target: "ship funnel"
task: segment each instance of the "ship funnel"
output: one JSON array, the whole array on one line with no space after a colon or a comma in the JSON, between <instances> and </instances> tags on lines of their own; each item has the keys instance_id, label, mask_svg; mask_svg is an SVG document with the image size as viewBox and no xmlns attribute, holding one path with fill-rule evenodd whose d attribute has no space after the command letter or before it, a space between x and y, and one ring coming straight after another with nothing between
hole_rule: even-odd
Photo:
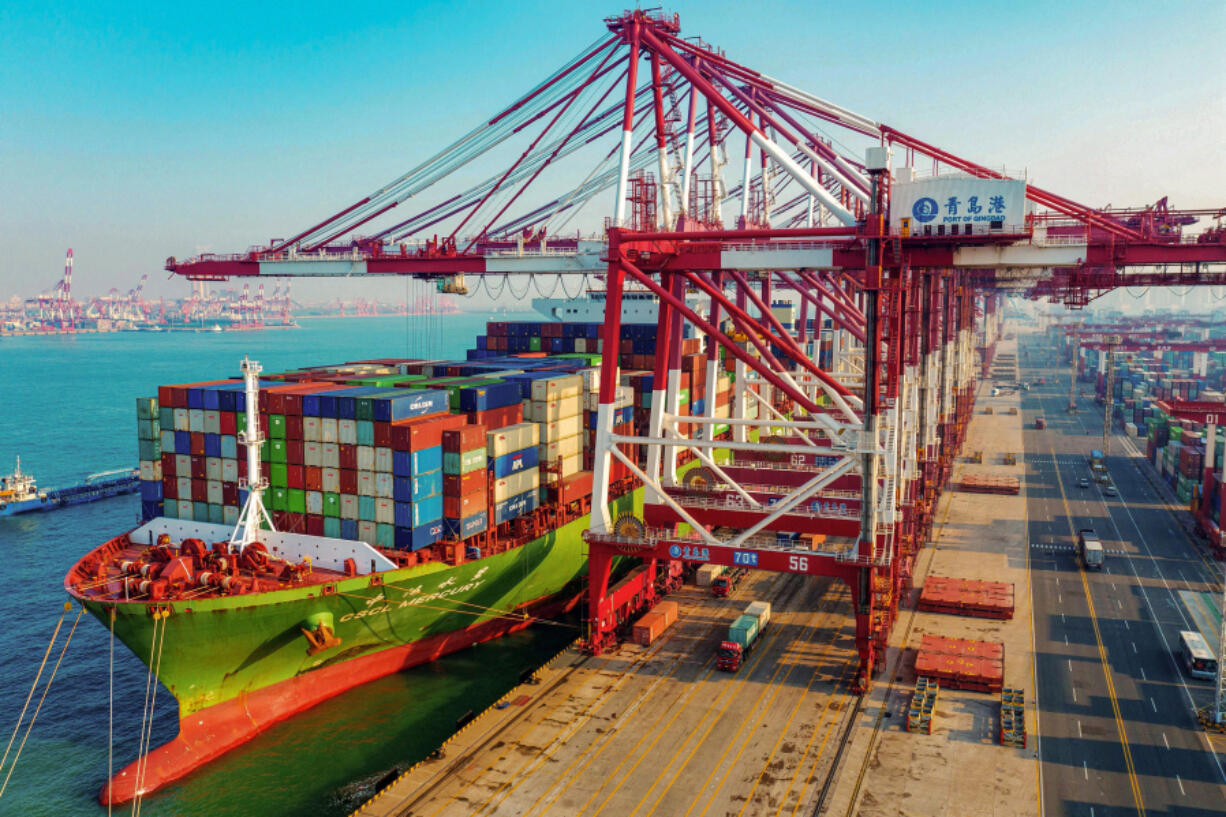
<instances>
[{"instance_id":1,"label":"ship funnel","mask_svg":"<svg viewBox=\"0 0 1226 817\"><path fill-rule=\"evenodd\" d=\"M249 544L260 539L260 529L276 530L272 520L262 501L262 494L269 484L261 475L260 449L265 440L260 429L258 412L260 364L244 356L241 366L245 382L246 428L238 434L238 442L247 450L247 476L239 478L239 488L249 491L230 540L230 550L241 552Z\"/></svg>"}]
</instances>

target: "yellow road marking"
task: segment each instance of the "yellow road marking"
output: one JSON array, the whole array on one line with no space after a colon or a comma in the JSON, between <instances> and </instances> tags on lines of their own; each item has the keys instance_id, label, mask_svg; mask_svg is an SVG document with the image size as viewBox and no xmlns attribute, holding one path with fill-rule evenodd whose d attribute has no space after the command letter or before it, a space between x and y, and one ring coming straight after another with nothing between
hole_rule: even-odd
<instances>
[{"instance_id":1,"label":"yellow road marking","mask_svg":"<svg viewBox=\"0 0 1226 817\"><path fill-rule=\"evenodd\" d=\"M1085 572L1078 564L1078 574L1081 580L1095 637L1101 665L1125 760L1134 801L1138 814L1144 817L1145 810L1124 724L1113 682L1111 671ZM1076 541L1076 533L1055 454L1054 447L1049 446L1056 476L1071 535Z\"/></svg>"}]
</instances>

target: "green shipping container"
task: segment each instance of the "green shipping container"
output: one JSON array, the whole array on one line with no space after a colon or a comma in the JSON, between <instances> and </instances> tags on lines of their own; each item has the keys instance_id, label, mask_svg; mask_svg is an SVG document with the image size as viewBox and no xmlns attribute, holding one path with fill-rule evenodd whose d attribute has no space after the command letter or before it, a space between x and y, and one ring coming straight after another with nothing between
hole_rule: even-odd
<instances>
[{"instance_id":1,"label":"green shipping container","mask_svg":"<svg viewBox=\"0 0 1226 817\"><path fill-rule=\"evenodd\" d=\"M161 407L158 414L159 424L163 429L170 430L174 429L174 408Z\"/></svg>"},{"instance_id":2,"label":"green shipping container","mask_svg":"<svg viewBox=\"0 0 1226 817\"><path fill-rule=\"evenodd\" d=\"M286 429L285 416L278 414L269 414L269 437L273 439L284 440L286 435Z\"/></svg>"},{"instance_id":3,"label":"green shipping container","mask_svg":"<svg viewBox=\"0 0 1226 817\"><path fill-rule=\"evenodd\" d=\"M210 523L219 525L224 524L224 519L223 506L219 504L208 504L208 520Z\"/></svg>"},{"instance_id":4,"label":"green shipping container","mask_svg":"<svg viewBox=\"0 0 1226 817\"><path fill-rule=\"evenodd\" d=\"M267 492L269 497L269 506L271 510L280 511L284 512L288 510L288 489L281 487L273 487Z\"/></svg>"},{"instance_id":5,"label":"green shipping container","mask_svg":"<svg viewBox=\"0 0 1226 817\"><path fill-rule=\"evenodd\" d=\"M377 545L381 547L394 548L395 536L394 537L395 530L394 525L390 524L379 523L376 527L376 539Z\"/></svg>"},{"instance_id":6,"label":"green shipping container","mask_svg":"<svg viewBox=\"0 0 1226 817\"><path fill-rule=\"evenodd\" d=\"M195 521L199 521L203 522L208 520L208 503L204 502L192 502L192 519Z\"/></svg>"},{"instance_id":7,"label":"green shipping container","mask_svg":"<svg viewBox=\"0 0 1226 817\"><path fill-rule=\"evenodd\" d=\"M280 440L274 439L266 442L265 446L270 452L270 461L274 463L286 463L287 459L287 450L286 441L282 439Z\"/></svg>"},{"instance_id":8,"label":"green shipping container","mask_svg":"<svg viewBox=\"0 0 1226 817\"><path fill-rule=\"evenodd\" d=\"M374 497L366 496L359 496L358 501L358 520L374 522L375 518L376 503Z\"/></svg>"},{"instance_id":9,"label":"green shipping container","mask_svg":"<svg viewBox=\"0 0 1226 817\"><path fill-rule=\"evenodd\" d=\"M138 439L155 440L160 438L161 429L160 422L156 419L138 419Z\"/></svg>"},{"instance_id":10,"label":"green shipping container","mask_svg":"<svg viewBox=\"0 0 1226 817\"><path fill-rule=\"evenodd\" d=\"M177 518L178 506L178 500L164 500L162 504L162 516L169 518Z\"/></svg>"},{"instance_id":11,"label":"green shipping container","mask_svg":"<svg viewBox=\"0 0 1226 817\"><path fill-rule=\"evenodd\" d=\"M341 532L341 526L339 517L327 516L324 520L324 536L331 538L340 538Z\"/></svg>"},{"instance_id":12,"label":"green shipping container","mask_svg":"<svg viewBox=\"0 0 1226 817\"><path fill-rule=\"evenodd\" d=\"M371 420L359 420L357 423L357 445L374 446L374 441L373 430L374 424Z\"/></svg>"},{"instance_id":13,"label":"green shipping container","mask_svg":"<svg viewBox=\"0 0 1226 817\"><path fill-rule=\"evenodd\" d=\"M161 444L160 440L140 439L138 441L139 460L153 461L161 459Z\"/></svg>"},{"instance_id":14,"label":"green shipping container","mask_svg":"<svg viewBox=\"0 0 1226 817\"><path fill-rule=\"evenodd\" d=\"M247 421L245 412L238 412L235 414L236 430L236 434L246 431Z\"/></svg>"},{"instance_id":15,"label":"green shipping container","mask_svg":"<svg viewBox=\"0 0 1226 817\"><path fill-rule=\"evenodd\" d=\"M287 474L287 465L279 463L270 464L269 471L269 482L270 486L283 488L288 487Z\"/></svg>"},{"instance_id":16,"label":"green shipping container","mask_svg":"<svg viewBox=\"0 0 1226 817\"><path fill-rule=\"evenodd\" d=\"M323 495L323 516L331 518L339 519L340 513L340 498L338 493L326 492Z\"/></svg>"},{"instance_id":17,"label":"green shipping container","mask_svg":"<svg viewBox=\"0 0 1226 817\"><path fill-rule=\"evenodd\" d=\"M306 514L305 499L305 491L300 489L287 489L287 508L290 512Z\"/></svg>"},{"instance_id":18,"label":"green shipping container","mask_svg":"<svg viewBox=\"0 0 1226 817\"><path fill-rule=\"evenodd\" d=\"M157 402L155 398L145 397L139 397L136 399L137 405L137 417L141 420L157 419L159 410Z\"/></svg>"},{"instance_id":19,"label":"green shipping container","mask_svg":"<svg viewBox=\"0 0 1226 817\"><path fill-rule=\"evenodd\" d=\"M475 449L471 451L461 453L451 452L443 452L443 473L450 475L461 475L485 468L487 459L485 449Z\"/></svg>"},{"instance_id":20,"label":"green shipping container","mask_svg":"<svg viewBox=\"0 0 1226 817\"><path fill-rule=\"evenodd\" d=\"M529 338L529 351L536 352L541 351L541 337L533 337Z\"/></svg>"}]
</instances>

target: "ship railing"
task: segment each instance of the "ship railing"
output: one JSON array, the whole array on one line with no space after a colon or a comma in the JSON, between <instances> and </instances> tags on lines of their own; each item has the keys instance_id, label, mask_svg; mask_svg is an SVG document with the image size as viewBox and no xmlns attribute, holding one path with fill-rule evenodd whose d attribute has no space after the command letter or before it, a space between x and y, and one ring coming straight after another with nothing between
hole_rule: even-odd
<instances>
[{"instance_id":1,"label":"ship railing","mask_svg":"<svg viewBox=\"0 0 1226 817\"><path fill-rule=\"evenodd\" d=\"M802 552L808 554L837 557L841 561L854 561L858 558L854 552L855 543L845 538L837 542L825 541L826 546L814 548L781 544L774 534L757 534L736 545L739 549L762 550L785 552ZM587 536L588 541L617 546L621 545L644 550L654 549L662 543L674 543L699 547L711 545L708 540L693 533L679 534L656 533L650 530L643 537L627 537L609 533L599 534L588 531Z\"/></svg>"},{"instance_id":2,"label":"ship railing","mask_svg":"<svg viewBox=\"0 0 1226 817\"><path fill-rule=\"evenodd\" d=\"M685 507L712 510L751 511L770 511L773 506L769 504L752 505L739 496L719 499L695 496L691 494L669 494L672 500ZM859 509L848 509L826 507L818 509L813 509L812 504L820 504L820 499L815 498L804 502L788 511L786 515L816 518L845 519L860 519Z\"/></svg>"}]
</instances>

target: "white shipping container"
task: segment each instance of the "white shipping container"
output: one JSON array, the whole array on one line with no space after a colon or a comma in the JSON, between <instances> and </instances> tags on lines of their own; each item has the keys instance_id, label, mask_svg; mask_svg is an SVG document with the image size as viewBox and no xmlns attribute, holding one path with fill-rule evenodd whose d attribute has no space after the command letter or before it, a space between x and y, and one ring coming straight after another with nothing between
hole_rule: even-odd
<instances>
[{"instance_id":1,"label":"white shipping container","mask_svg":"<svg viewBox=\"0 0 1226 817\"><path fill-rule=\"evenodd\" d=\"M551 442L538 445L538 459L543 464L551 464L559 458L563 458L582 453L582 445L583 435L579 434Z\"/></svg>"},{"instance_id":2,"label":"white shipping container","mask_svg":"<svg viewBox=\"0 0 1226 817\"><path fill-rule=\"evenodd\" d=\"M352 419L337 419L337 425L338 429L337 440L340 444L357 445L357 421Z\"/></svg>"},{"instance_id":3,"label":"white shipping container","mask_svg":"<svg viewBox=\"0 0 1226 817\"><path fill-rule=\"evenodd\" d=\"M204 433L204 411L201 409L188 409L188 431L199 433Z\"/></svg>"},{"instance_id":4,"label":"white shipping container","mask_svg":"<svg viewBox=\"0 0 1226 817\"><path fill-rule=\"evenodd\" d=\"M376 523L372 521L361 520L358 524L358 539L368 544L373 546L377 544L376 530L377 531Z\"/></svg>"},{"instance_id":5,"label":"white shipping container","mask_svg":"<svg viewBox=\"0 0 1226 817\"><path fill-rule=\"evenodd\" d=\"M579 396L548 401L530 400L525 403L525 419L538 423L558 421L578 415L582 409L582 405Z\"/></svg>"},{"instance_id":6,"label":"white shipping container","mask_svg":"<svg viewBox=\"0 0 1226 817\"><path fill-rule=\"evenodd\" d=\"M238 519L239 509L237 506L225 505L222 510L223 516L223 524L232 526L237 524Z\"/></svg>"},{"instance_id":7,"label":"white shipping container","mask_svg":"<svg viewBox=\"0 0 1226 817\"><path fill-rule=\"evenodd\" d=\"M191 468L191 459L190 455L184 454L177 454L175 458L175 472L176 476L190 476Z\"/></svg>"},{"instance_id":8,"label":"white shipping container","mask_svg":"<svg viewBox=\"0 0 1226 817\"><path fill-rule=\"evenodd\" d=\"M205 461L206 469L206 479L220 481L222 477L221 458L217 457L207 457Z\"/></svg>"},{"instance_id":9,"label":"white shipping container","mask_svg":"<svg viewBox=\"0 0 1226 817\"><path fill-rule=\"evenodd\" d=\"M177 505L177 518L187 520L193 520L193 502L190 500L178 500Z\"/></svg>"},{"instance_id":10,"label":"white shipping container","mask_svg":"<svg viewBox=\"0 0 1226 817\"><path fill-rule=\"evenodd\" d=\"M205 410L203 419L204 427L204 433L216 434L220 434L220 412L213 410Z\"/></svg>"},{"instance_id":11,"label":"white shipping container","mask_svg":"<svg viewBox=\"0 0 1226 817\"><path fill-rule=\"evenodd\" d=\"M207 501L210 504L223 504L222 484L220 480L210 480L206 483Z\"/></svg>"},{"instance_id":12,"label":"white shipping container","mask_svg":"<svg viewBox=\"0 0 1226 817\"><path fill-rule=\"evenodd\" d=\"M340 499L340 518L356 520L359 514L359 505L357 495L351 494L341 494Z\"/></svg>"},{"instance_id":13,"label":"white shipping container","mask_svg":"<svg viewBox=\"0 0 1226 817\"><path fill-rule=\"evenodd\" d=\"M576 453L563 458L561 462L561 476L565 478L573 475L581 470L582 458L581 454ZM542 482L547 485L554 483L557 479L557 474L550 472L543 472L541 476Z\"/></svg>"},{"instance_id":14,"label":"white shipping container","mask_svg":"<svg viewBox=\"0 0 1226 817\"><path fill-rule=\"evenodd\" d=\"M140 461L140 479L144 481L154 481L161 482L163 474L161 460L156 461Z\"/></svg>"},{"instance_id":15,"label":"white shipping container","mask_svg":"<svg viewBox=\"0 0 1226 817\"><path fill-rule=\"evenodd\" d=\"M590 393L598 392L600 384L600 377L601 367L593 367L582 369L578 374L583 378L584 384L584 391Z\"/></svg>"},{"instance_id":16,"label":"white shipping container","mask_svg":"<svg viewBox=\"0 0 1226 817\"><path fill-rule=\"evenodd\" d=\"M332 467L324 467L321 472L321 484L323 491L328 492L335 493L339 492L339 469Z\"/></svg>"},{"instance_id":17,"label":"white shipping container","mask_svg":"<svg viewBox=\"0 0 1226 817\"><path fill-rule=\"evenodd\" d=\"M539 468L534 467L508 476L501 479L495 480L493 487L493 501L497 503L531 490L539 489Z\"/></svg>"},{"instance_id":18,"label":"white shipping container","mask_svg":"<svg viewBox=\"0 0 1226 817\"><path fill-rule=\"evenodd\" d=\"M713 580L724 572L725 568L721 565L704 564L698 570L696 576L697 585L701 587L708 587L712 585Z\"/></svg>"},{"instance_id":19,"label":"white shipping container","mask_svg":"<svg viewBox=\"0 0 1226 817\"><path fill-rule=\"evenodd\" d=\"M177 495L180 500L186 499L191 501L192 495L192 481L190 477L179 476L176 480ZM191 518L189 512L189 518Z\"/></svg>"},{"instance_id":20,"label":"white shipping container","mask_svg":"<svg viewBox=\"0 0 1226 817\"><path fill-rule=\"evenodd\" d=\"M375 472L375 497L384 498L390 499L394 497L394 476L389 472Z\"/></svg>"},{"instance_id":21,"label":"white shipping container","mask_svg":"<svg viewBox=\"0 0 1226 817\"><path fill-rule=\"evenodd\" d=\"M769 622L771 614L771 606L769 602L761 601L754 601L744 609L744 614L753 616L758 619L759 629L764 628Z\"/></svg>"},{"instance_id":22,"label":"white shipping container","mask_svg":"<svg viewBox=\"0 0 1226 817\"><path fill-rule=\"evenodd\" d=\"M393 470L393 450L389 447L377 447L375 450L375 472L391 474Z\"/></svg>"},{"instance_id":23,"label":"white shipping container","mask_svg":"<svg viewBox=\"0 0 1226 817\"><path fill-rule=\"evenodd\" d=\"M338 440L338 422L336 418L320 418L320 429L321 441L325 443L336 443Z\"/></svg>"},{"instance_id":24,"label":"white shipping container","mask_svg":"<svg viewBox=\"0 0 1226 817\"><path fill-rule=\"evenodd\" d=\"M375 450L373 446L361 445L357 445L357 470L373 471L375 467Z\"/></svg>"},{"instance_id":25,"label":"white shipping container","mask_svg":"<svg viewBox=\"0 0 1226 817\"><path fill-rule=\"evenodd\" d=\"M339 449L337 443L322 443L322 466L326 468L339 468Z\"/></svg>"},{"instance_id":26,"label":"white shipping container","mask_svg":"<svg viewBox=\"0 0 1226 817\"><path fill-rule=\"evenodd\" d=\"M541 443L549 443L579 434L582 429L581 417L577 415L561 420L539 424Z\"/></svg>"},{"instance_id":27,"label":"white shipping container","mask_svg":"<svg viewBox=\"0 0 1226 817\"><path fill-rule=\"evenodd\" d=\"M539 441L539 428L537 424L524 422L487 432L487 456L496 457L538 445Z\"/></svg>"},{"instance_id":28,"label":"white shipping container","mask_svg":"<svg viewBox=\"0 0 1226 817\"><path fill-rule=\"evenodd\" d=\"M173 429L179 431L189 431L189 416L188 409L184 408L175 408L173 411Z\"/></svg>"},{"instance_id":29,"label":"white shipping container","mask_svg":"<svg viewBox=\"0 0 1226 817\"><path fill-rule=\"evenodd\" d=\"M359 470L357 476L358 496L368 496L373 497L377 495L376 486L375 472L367 470Z\"/></svg>"},{"instance_id":30,"label":"white shipping container","mask_svg":"<svg viewBox=\"0 0 1226 817\"><path fill-rule=\"evenodd\" d=\"M303 417L303 438L304 442L322 442L321 418L317 417Z\"/></svg>"},{"instance_id":31,"label":"white shipping container","mask_svg":"<svg viewBox=\"0 0 1226 817\"><path fill-rule=\"evenodd\" d=\"M237 483L239 475L239 462L235 459L223 458L222 463L221 478L223 482Z\"/></svg>"},{"instance_id":32,"label":"white shipping container","mask_svg":"<svg viewBox=\"0 0 1226 817\"><path fill-rule=\"evenodd\" d=\"M583 380L577 374L553 378L541 379L532 381L531 400L549 401L578 396L582 390Z\"/></svg>"},{"instance_id":33,"label":"white shipping container","mask_svg":"<svg viewBox=\"0 0 1226 817\"><path fill-rule=\"evenodd\" d=\"M375 522L385 524L394 524L395 519L394 510L394 500L389 497L376 499L375 508Z\"/></svg>"},{"instance_id":34,"label":"white shipping container","mask_svg":"<svg viewBox=\"0 0 1226 817\"><path fill-rule=\"evenodd\" d=\"M305 442L303 448L303 455L304 465L310 467L322 467L323 463L323 444L316 442Z\"/></svg>"}]
</instances>

